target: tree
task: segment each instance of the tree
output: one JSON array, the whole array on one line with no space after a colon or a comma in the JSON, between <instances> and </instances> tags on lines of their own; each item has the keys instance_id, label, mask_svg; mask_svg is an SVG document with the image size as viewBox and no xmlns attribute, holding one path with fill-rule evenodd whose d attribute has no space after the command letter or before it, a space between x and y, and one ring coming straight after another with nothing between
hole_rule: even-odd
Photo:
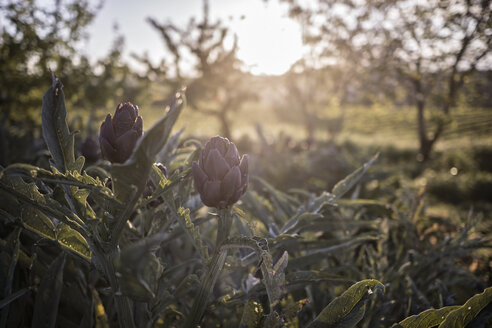
<instances>
[{"instance_id":1,"label":"tree","mask_svg":"<svg viewBox=\"0 0 492 328\"><path fill-rule=\"evenodd\" d=\"M182 75L181 66L184 60L185 54L190 53L195 60L195 73L199 76L188 83L187 96L188 103L194 109L215 117L221 122L221 132L224 137L231 138L231 125L232 121L231 114L239 110L241 106L246 100L251 99L254 95L245 84L245 73L240 70L240 62L237 58L237 41L235 37L232 49L227 49L225 43L229 31L219 20L214 23L210 23L208 0L203 0L203 21L197 22L193 17L185 28L181 28L170 22L162 24L152 18L148 19L149 23L161 34L166 46L173 58L172 65L174 69L176 85L186 83L190 75L186 78Z\"/></svg>"},{"instance_id":2,"label":"tree","mask_svg":"<svg viewBox=\"0 0 492 328\"><path fill-rule=\"evenodd\" d=\"M429 160L433 146L442 134L450 117L451 109L464 82L466 76L482 65L491 65L492 9L490 0L434 0L422 2L407 0L402 1L364 0L346 0L341 2L333 0L318 0L315 6L310 6L303 2L292 0L286 0L290 5L290 14L308 27L304 29L305 38L312 46L321 49L320 53L323 58L336 63L342 63L348 60L356 60L359 66L364 72L366 79L377 81L378 87L384 91L393 89L397 86L402 87L408 99L416 107L421 160ZM439 108L439 114L431 118L426 113L429 108Z\"/></svg>"},{"instance_id":3,"label":"tree","mask_svg":"<svg viewBox=\"0 0 492 328\"><path fill-rule=\"evenodd\" d=\"M65 82L65 87L71 89L74 94L84 77L90 66L88 59L79 54L75 46L84 36L84 30L94 17L97 7L92 7L89 0L77 1L55 1L53 8L43 7L34 0L10 1L0 4L0 9L6 22L2 27L0 33L0 83L2 90L0 97L0 105L3 113L9 120L22 121L24 125L30 121L38 121L39 104L43 93L51 77L50 70L56 71L57 75L62 77Z\"/></svg>"}]
</instances>

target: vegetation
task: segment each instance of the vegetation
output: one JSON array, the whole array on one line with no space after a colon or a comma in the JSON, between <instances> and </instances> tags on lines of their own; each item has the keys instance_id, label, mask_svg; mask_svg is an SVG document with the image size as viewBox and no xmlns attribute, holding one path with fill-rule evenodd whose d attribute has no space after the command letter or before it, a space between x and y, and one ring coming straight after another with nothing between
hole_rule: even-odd
<instances>
[{"instance_id":1,"label":"vegetation","mask_svg":"<svg viewBox=\"0 0 492 328\"><path fill-rule=\"evenodd\" d=\"M11 1L0 7L10 25L3 26L0 47L2 74L0 148L0 327L439 327L488 327L492 325L492 202L492 121L490 95L490 70L480 68L488 53L481 45L490 41L490 2L443 2L434 16L426 6L403 12L398 7L413 2L367 2L356 11L349 0L340 5L320 0L320 13L289 0L292 15L304 26L305 39L313 51L281 77L253 76L237 67L236 47L225 49L226 25L210 22L206 0L202 22L191 21L186 29L149 18L170 51L172 62L151 63L148 57L134 55L148 70L137 75L121 58L122 43L117 41L108 56L93 64L76 54L77 42L97 10L87 3L56 1L54 9L41 7L37 2ZM447 37L432 24L435 17L450 30L469 24L465 34L456 33L458 47L418 59L422 53L408 48L410 39L423 47L447 43ZM324 6L345 6L360 16L360 29L328 15L344 13ZM392 33L367 23L373 16L397 11ZM190 50L196 60L195 75L180 71L182 55ZM425 136L431 144L427 153L422 147L422 123L434 122L439 133ZM385 38L371 38L362 46L344 32L360 35L382 34ZM330 25L315 26L321 14ZM429 111L436 109L446 114L437 118ZM443 56L453 59L433 66ZM325 65L327 57L339 58ZM413 88L420 83L424 94ZM221 130L229 139L216 136Z\"/></svg>"}]
</instances>

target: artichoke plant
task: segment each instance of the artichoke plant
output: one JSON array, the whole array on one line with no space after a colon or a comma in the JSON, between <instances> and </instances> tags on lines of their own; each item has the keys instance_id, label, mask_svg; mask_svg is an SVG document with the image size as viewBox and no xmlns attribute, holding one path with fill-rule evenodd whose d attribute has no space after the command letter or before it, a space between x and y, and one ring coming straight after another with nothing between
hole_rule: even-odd
<instances>
[{"instance_id":1,"label":"artichoke plant","mask_svg":"<svg viewBox=\"0 0 492 328\"><path fill-rule=\"evenodd\" d=\"M142 117L138 115L138 107L128 102L126 103L121 103L117 106L113 119L109 113L105 120L101 125L99 139L101 150L103 157L113 163L124 163L130 156L138 139L142 135L143 129L143 124Z\"/></svg>"},{"instance_id":2,"label":"artichoke plant","mask_svg":"<svg viewBox=\"0 0 492 328\"><path fill-rule=\"evenodd\" d=\"M81 155L84 156L87 163L95 163L100 157L100 152L99 150L100 148L97 142L93 138L89 136L84 141L81 146L80 151L81 151Z\"/></svg>"},{"instance_id":3,"label":"artichoke plant","mask_svg":"<svg viewBox=\"0 0 492 328\"><path fill-rule=\"evenodd\" d=\"M247 188L249 180L248 170L249 156L244 154L240 159L236 146L226 138L216 136L209 140L202 151L198 162L193 162L192 166L192 170L195 186L200 196L202 201L205 205L219 209L228 207L236 203L245 192Z\"/></svg>"}]
</instances>

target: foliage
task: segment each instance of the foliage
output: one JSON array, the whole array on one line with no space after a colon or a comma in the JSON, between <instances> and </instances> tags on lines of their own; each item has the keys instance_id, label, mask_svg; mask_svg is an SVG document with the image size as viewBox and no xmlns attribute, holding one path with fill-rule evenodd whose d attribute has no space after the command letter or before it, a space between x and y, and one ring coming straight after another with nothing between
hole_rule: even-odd
<instances>
[{"instance_id":1,"label":"foliage","mask_svg":"<svg viewBox=\"0 0 492 328\"><path fill-rule=\"evenodd\" d=\"M359 73L357 77L376 88L375 94L388 91L391 100L395 102L399 97L396 91L399 85L404 93L403 97L416 107L418 115L417 120L421 159L428 160L433 146L448 125L451 108L456 105L458 93L466 78L482 64L487 65L487 58L490 53L492 12L492 5L490 1L429 1L422 3L411 1L316 1L314 5L309 2L286 0L290 5L290 15L295 18L303 25L304 41L318 51L320 59ZM434 120L427 120L425 113L433 106L441 110L434 115Z\"/></svg>"},{"instance_id":2,"label":"foliage","mask_svg":"<svg viewBox=\"0 0 492 328\"><path fill-rule=\"evenodd\" d=\"M45 151L39 138L41 134L39 108L52 69L65 81L65 88L71 92L65 100L67 104L82 111L73 111L69 121L70 125L79 124L73 130L87 130L83 137L91 136L91 123L97 116L98 109L116 106L120 100L138 101L147 98L148 78L134 73L122 59L124 38L117 34L114 43L105 57L93 63L85 52L81 51L82 43L87 37L86 33L88 25L92 22L100 6L91 1L65 0L59 1L7 0L0 3L0 13L3 25L0 30L0 63L2 92L0 96L0 164L4 166L19 161L37 164ZM75 144L83 142L76 137Z\"/></svg>"},{"instance_id":3,"label":"foliage","mask_svg":"<svg viewBox=\"0 0 492 328\"><path fill-rule=\"evenodd\" d=\"M32 0L26 1L12 1L3 2L0 8L5 19L6 23L2 24L0 48L0 69L3 73L0 78L0 82L4 89L1 101L2 111L15 121L30 119L34 120L38 113L33 111L38 108L50 68L65 77L71 76L67 81L67 87L73 90L73 96L77 95L78 86L85 77L90 65L87 58L78 54L76 44L84 37L84 29L94 17L95 9L86 1L58 1L54 7L49 9Z\"/></svg>"},{"instance_id":4,"label":"foliage","mask_svg":"<svg viewBox=\"0 0 492 328\"><path fill-rule=\"evenodd\" d=\"M73 138L65 120L66 110L61 82L54 78L52 85L45 94L43 104L43 133L52 157L52 164L42 167L20 163L3 168L0 174L0 240L1 322L11 326L45 325L54 326L188 327L203 326L280 327L386 327L396 324L405 327L417 327L419 320L437 325L434 312L445 317L440 326L460 320L471 327L490 323L490 279L461 265L470 259L489 261L490 236L474 227L472 215L461 225L437 221L425 214L424 190L416 192L387 183L379 199L363 199L364 178L371 166L377 165L377 155L327 191L278 189L251 169L251 183L239 206L208 212L192 187L192 163L198 159L201 147L197 141L176 142L181 134L171 135L172 128L183 108L182 90L169 103L169 111L139 138L131 157L122 164L102 162L83 168L84 157L75 157ZM167 178L155 163L157 158L169 168ZM150 196L142 196L149 179L155 187ZM273 151L270 166L283 160ZM249 167L256 166L253 156ZM311 150L309 156L320 156Z\"/></svg>"},{"instance_id":5,"label":"foliage","mask_svg":"<svg viewBox=\"0 0 492 328\"><path fill-rule=\"evenodd\" d=\"M240 62L237 58L237 40L234 36L234 43L230 50L226 48L226 37L230 34L229 29L222 24L220 20L214 23L210 22L208 0L203 0L203 19L198 23L193 17L185 28L181 28L172 23L161 24L151 17L148 21L160 34L167 48L174 58L173 66L176 77L176 86L183 82L184 78L181 73L181 67L183 60L187 53L191 53L195 62L195 72L197 76L188 83L187 97L190 107L217 118L221 125L221 133L224 137L231 138L231 126L234 120L231 116L240 109L242 104L255 96L243 79L248 76L240 70Z\"/></svg>"}]
</instances>

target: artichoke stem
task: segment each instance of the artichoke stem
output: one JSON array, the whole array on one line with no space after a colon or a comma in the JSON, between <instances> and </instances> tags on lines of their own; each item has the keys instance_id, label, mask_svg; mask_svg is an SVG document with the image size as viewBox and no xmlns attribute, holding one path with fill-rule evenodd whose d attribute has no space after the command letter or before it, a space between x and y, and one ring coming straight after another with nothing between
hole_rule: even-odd
<instances>
[{"instance_id":1,"label":"artichoke stem","mask_svg":"<svg viewBox=\"0 0 492 328\"><path fill-rule=\"evenodd\" d=\"M232 210L232 208L233 207L229 206L225 208L218 210L218 226L216 244L216 252L222 244L228 237L231 229L233 217Z\"/></svg>"}]
</instances>

